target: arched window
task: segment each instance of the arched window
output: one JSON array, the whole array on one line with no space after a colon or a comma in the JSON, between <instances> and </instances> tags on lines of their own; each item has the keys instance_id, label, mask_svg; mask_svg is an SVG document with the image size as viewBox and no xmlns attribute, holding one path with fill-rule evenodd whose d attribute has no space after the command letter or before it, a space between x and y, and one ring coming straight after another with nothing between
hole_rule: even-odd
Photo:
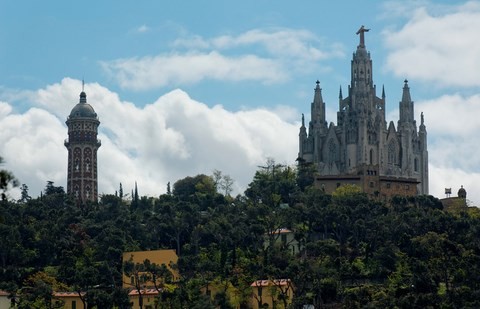
<instances>
[{"instance_id":1,"label":"arched window","mask_svg":"<svg viewBox=\"0 0 480 309\"><path fill-rule=\"evenodd\" d=\"M396 146L394 141L391 141L388 146L388 164L396 164Z\"/></svg>"},{"instance_id":2,"label":"arched window","mask_svg":"<svg viewBox=\"0 0 480 309\"><path fill-rule=\"evenodd\" d=\"M370 155L369 153L370 156L369 157L370 165L373 165L373 158L374 152L373 154L373 149L370 149Z\"/></svg>"},{"instance_id":3,"label":"arched window","mask_svg":"<svg viewBox=\"0 0 480 309\"><path fill-rule=\"evenodd\" d=\"M414 171L417 172L418 172L418 160L416 157L414 160Z\"/></svg>"},{"instance_id":4,"label":"arched window","mask_svg":"<svg viewBox=\"0 0 480 309\"><path fill-rule=\"evenodd\" d=\"M333 139L330 139L328 144L329 158L329 162L333 162L337 161L337 147Z\"/></svg>"}]
</instances>

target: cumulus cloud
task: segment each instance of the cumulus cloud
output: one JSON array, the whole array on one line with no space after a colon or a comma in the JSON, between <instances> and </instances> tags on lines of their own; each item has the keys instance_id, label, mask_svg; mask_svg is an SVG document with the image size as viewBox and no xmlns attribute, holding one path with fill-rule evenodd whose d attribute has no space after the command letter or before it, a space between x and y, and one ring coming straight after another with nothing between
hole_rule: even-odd
<instances>
[{"instance_id":1,"label":"cumulus cloud","mask_svg":"<svg viewBox=\"0 0 480 309\"><path fill-rule=\"evenodd\" d=\"M460 6L450 6L448 11L444 9L432 13L428 6L417 7L413 12L409 21L398 31L391 29L384 31L385 41L390 53L387 59L387 67L396 75L401 77L405 76L419 80L435 83L442 86L480 87L480 71L476 68L480 67L480 43L477 39L480 22L480 2L469 2Z\"/></svg>"},{"instance_id":2,"label":"cumulus cloud","mask_svg":"<svg viewBox=\"0 0 480 309\"><path fill-rule=\"evenodd\" d=\"M122 101L117 94L98 84L92 83L85 86L88 103L94 107L101 121L99 134L102 144L98 152L99 167L99 193L115 193L121 181L125 190L132 189L136 180L141 195L155 196L165 192L167 183L201 173L210 174L215 168L235 179L236 191L240 194L252 179L258 165L264 164L267 158L271 157L284 164L293 164L296 157L298 125L283 120L287 112L282 108L282 115L263 109L246 110L233 113L218 105L211 108L191 98L183 90L175 90L164 95L153 103L140 108L129 102ZM31 194L35 196L44 188L47 180L52 180L57 185L66 185L67 153L62 141L68 136L64 122L71 109L78 101L78 93L81 88L81 81L66 78L61 82L36 91L36 95L31 98L36 106L20 114L13 114L10 103L0 102L0 143L5 146L1 155L5 158L6 168L12 171L21 182L29 185ZM283 136L280 143L278 136Z\"/></svg>"},{"instance_id":3,"label":"cumulus cloud","mask_svg":"<svg viewBox=\"0 0 480 309\"><path fill-rule=\"evenodd\" d=\"M155 56L149 56L102 61L101 65L105 72L120 84L123 88L137 90L144 90L162 87L168 85L178 85L186 83L195 83L205 80L248 81L258 81L264 83L277 83L290 80L292 72L312 70L312 63L332 57L343 57L343 51L340 45L334 44L325 48L320 39L310 32L305 30L279 29L261 30L255 29L236 36L226 35L207 39L197 35L192 35L176 40L170 45L178 51L159 54Z\"/></svg>"}]
</instances>

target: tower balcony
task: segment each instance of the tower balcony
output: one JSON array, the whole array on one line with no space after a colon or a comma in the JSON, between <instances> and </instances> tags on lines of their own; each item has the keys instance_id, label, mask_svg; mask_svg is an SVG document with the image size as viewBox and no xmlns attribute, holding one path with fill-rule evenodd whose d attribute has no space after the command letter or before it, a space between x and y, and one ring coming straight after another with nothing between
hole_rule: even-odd
<instances>
[{"instance_id":1,"label":"tower balcony","mask_svg":"<svg viewBox=\"0 0 480 309\"><path fill-rule=\"evenodd\" d=\"M99 139L94 140L96 141L84 141L86 140L78 141L73 141L71 142L68 138L64 140L64 146L68 148L72 143L73 142L75 144L92 144L92 143L96 145L97 147L97 148L101 146L101 140Z\"/></svg>"}]
</instances>

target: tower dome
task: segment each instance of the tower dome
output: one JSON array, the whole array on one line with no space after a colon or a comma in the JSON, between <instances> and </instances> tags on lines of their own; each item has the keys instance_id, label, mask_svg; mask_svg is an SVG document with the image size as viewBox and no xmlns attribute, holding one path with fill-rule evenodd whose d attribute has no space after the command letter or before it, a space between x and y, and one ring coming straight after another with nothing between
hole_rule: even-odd
<instances>
[{"instance_id":1,"label":"tower dome","mask_svg":"<svg viewBox=\"0 0 480 309\"><path fill-rule=\"evenodd\" d=\"M97 115L91 105L87 103L86 96L86 94L83 90L80 95L80 99L79 103L75 105L71 112L69 116L69 118L97 118Z\"/></svg>"}]
</instances>

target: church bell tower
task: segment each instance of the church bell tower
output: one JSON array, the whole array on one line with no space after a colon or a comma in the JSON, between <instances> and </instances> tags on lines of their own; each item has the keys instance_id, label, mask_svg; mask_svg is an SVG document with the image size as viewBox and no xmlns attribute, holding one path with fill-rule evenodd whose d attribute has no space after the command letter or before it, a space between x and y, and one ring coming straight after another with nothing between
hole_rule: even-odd
<instances>
[{"instance_id":1,"label":"church bell tower","mask_svg":"<svg viewBox=\"0 0 480 309\"><path fill-rule=\"evenodd\" d=\"M82 86L79 103L75 105L67 119L66 124L68 128L68 139L65 140L65 146L68 151L67 184L67 193L73 196L77 203L93 202L97 202L98 198L97 171L97 151L101 144L100 140L97 139L98 127L100 123L96 114L92 106L87 103L86 94Z\"/></svg>"}]
</instances>

